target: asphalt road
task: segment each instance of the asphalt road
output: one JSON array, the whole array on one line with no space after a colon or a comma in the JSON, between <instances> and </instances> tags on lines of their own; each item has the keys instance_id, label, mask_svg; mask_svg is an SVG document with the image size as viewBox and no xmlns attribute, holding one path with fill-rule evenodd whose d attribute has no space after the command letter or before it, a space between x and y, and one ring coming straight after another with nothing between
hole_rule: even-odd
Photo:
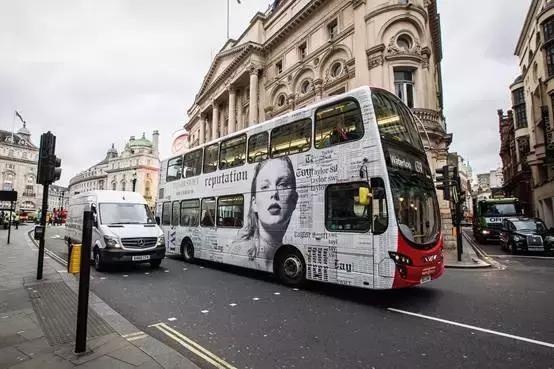
<instances>
[{"instance_id":1,"label":"asphalt road","mask_svg":"<svg viewBox=\"0 0 554 369\"><path fill-rule=\"evenodd\" d=\"M504 267L479 270L460 270L448 269L443 278L418 288L390 291L372 291L313 283L298 291L279 284L271 275L205 262L188 264L177 258L166 258L159 269L152 270L148 264L117 267L102 273L92 272L91 287L97 295L138 327L175 348L203 368L214 368L199 355L183 345L189 339L236 368L476 368L552 368L554 364L554 293L554 259L527 259L507 255L497 259ZM61 255L66 252L62 228L48 228L47 248ZM171 336L152 324L164 323L180 334Z\"/></svg>"}]
</instances>

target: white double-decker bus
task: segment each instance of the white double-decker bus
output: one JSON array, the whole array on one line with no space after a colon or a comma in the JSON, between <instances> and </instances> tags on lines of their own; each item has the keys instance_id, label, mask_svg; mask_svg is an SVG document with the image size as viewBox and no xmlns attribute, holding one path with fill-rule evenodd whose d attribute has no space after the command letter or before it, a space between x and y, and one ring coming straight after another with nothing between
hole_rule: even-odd
<instances>
[{"instance_id":1,"label":"white double-decker bus","mask_svg":"<svg viewBox=\"0 0 554 369\"><path fill-rule=\"evenodd\" d=\"M306 279L360 287L381 289L413 286L440 277L444 270L438 205L431 173L413 115L397 97L381 89L362 87L217 139L162 162L160 188L157 210L165 236L167 254L182 255L186 261L202 259L275 273L285 284L298 285Z\"/></svg>"}]
</instances>

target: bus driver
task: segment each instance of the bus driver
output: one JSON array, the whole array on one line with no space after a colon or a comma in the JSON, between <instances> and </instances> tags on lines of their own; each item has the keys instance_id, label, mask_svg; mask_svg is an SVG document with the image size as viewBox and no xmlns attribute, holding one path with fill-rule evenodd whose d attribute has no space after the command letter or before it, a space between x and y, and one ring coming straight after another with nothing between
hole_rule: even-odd
<instances>
[{"instance_id":1,"label":"bus driver","mask_svg":"<svg viewBox=\"0 0 554 369\"><path fill-rule=\"evenodd\" d=\"M276 251L281 246L292 215L296 207L298 196L296 189L296 180L292 163L287 156L264 160L256 166L251 186L251 195L250 208L246 220L245 227L239 231L238 239L232 242L230 252L233 254L248 255L250 261L257 258L264 259L267 264L271 262Z\"/></svg>"}]
</instances>

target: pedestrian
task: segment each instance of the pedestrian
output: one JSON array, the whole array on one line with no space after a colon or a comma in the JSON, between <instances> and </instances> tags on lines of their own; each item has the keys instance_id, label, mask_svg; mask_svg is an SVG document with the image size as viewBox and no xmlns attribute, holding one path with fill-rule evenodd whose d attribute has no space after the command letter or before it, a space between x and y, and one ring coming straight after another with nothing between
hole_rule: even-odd
<instances>
[{"instance_id":1,"label":"pedestrian","mask_svg":"<svg viewBox=\"0 0 554 369\"><path fill-rule=\"evenodd\" d=\"M15 216L15 227L17 230L20 222L20 217L19 213L16 213Z\"/></svg>"}]
</instances>

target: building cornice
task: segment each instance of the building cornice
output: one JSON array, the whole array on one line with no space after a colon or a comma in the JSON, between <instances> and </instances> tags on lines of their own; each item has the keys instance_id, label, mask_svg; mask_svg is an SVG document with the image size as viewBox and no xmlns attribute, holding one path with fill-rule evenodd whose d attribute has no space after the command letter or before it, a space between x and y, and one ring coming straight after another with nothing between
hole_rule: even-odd
<instances>
[{"instance_id":1,"label":"building cornice","mask_svg":"<svg viewBox=\"0 0 554 369\"><path fill-rule=\"evenodd\" d=\"M1 155L0 156L0 160L4 160L21 163L29 164L34 165L38 165L38 161L23 159L12 157Z\"/></svg>"},{"instance_id":2,"label":"building cornice","mask_svg":"<svg viewBox=\"0 0 554 369\"><path fill-rule=\"evenodd\" d=\"M311 15L317 8L324 4L328 0L314 0L309 3L286 23L281 29L272 36L264 43L263 47L265 52L267 52L272 49L275 45L282 40L299 26L301 22Z\"/></svg>"},{"instance_id":3,"label":"building cornice","mask_svg":"<svg viewBox=\"0 0 554 369\"><path fill-rule=\"evenodd\" d=\"M208 72L203 82L199 92L196 96L193 106L186 111L190 115L195 105L200 105L200 101L215 88L219 86L220 82L229 76L246 57L257 51L262 52L263 50L262 45L252 42L246 43L248 44L241 45L236 48L225 51L222 53L217 55ZM220 59L234 53L239 53L224 70L224 71L217 76L214 80L211 79L214 73Z\"/></svg>"},{"instance_id":4,"label":"building cornice","mask_svg":"<svg viewBox=\"0 0 554 369\"><path fill-rule=\"evenodd\" d=\"M539 4L539 0L532 0L532 2L529 9L524 22L514 53L518 57L521 52L525 43L525 39L533 19L535 14L536 14L537 8Z\"/></svg>"},{"instance_id":5,"label":"building cornice","mask_svg":"<svg viewBox=\"0 0 554 369\"><path fill-rule=\"evenodd\" d=\"M372 18L384 13L389 12L400 10L414 11L418 13L427 21L428 15L424 8L417 5L411 4L396 4L392 5L386 5L368 13L364 18L366 22Z\"/></svg>"}]
</instances>

